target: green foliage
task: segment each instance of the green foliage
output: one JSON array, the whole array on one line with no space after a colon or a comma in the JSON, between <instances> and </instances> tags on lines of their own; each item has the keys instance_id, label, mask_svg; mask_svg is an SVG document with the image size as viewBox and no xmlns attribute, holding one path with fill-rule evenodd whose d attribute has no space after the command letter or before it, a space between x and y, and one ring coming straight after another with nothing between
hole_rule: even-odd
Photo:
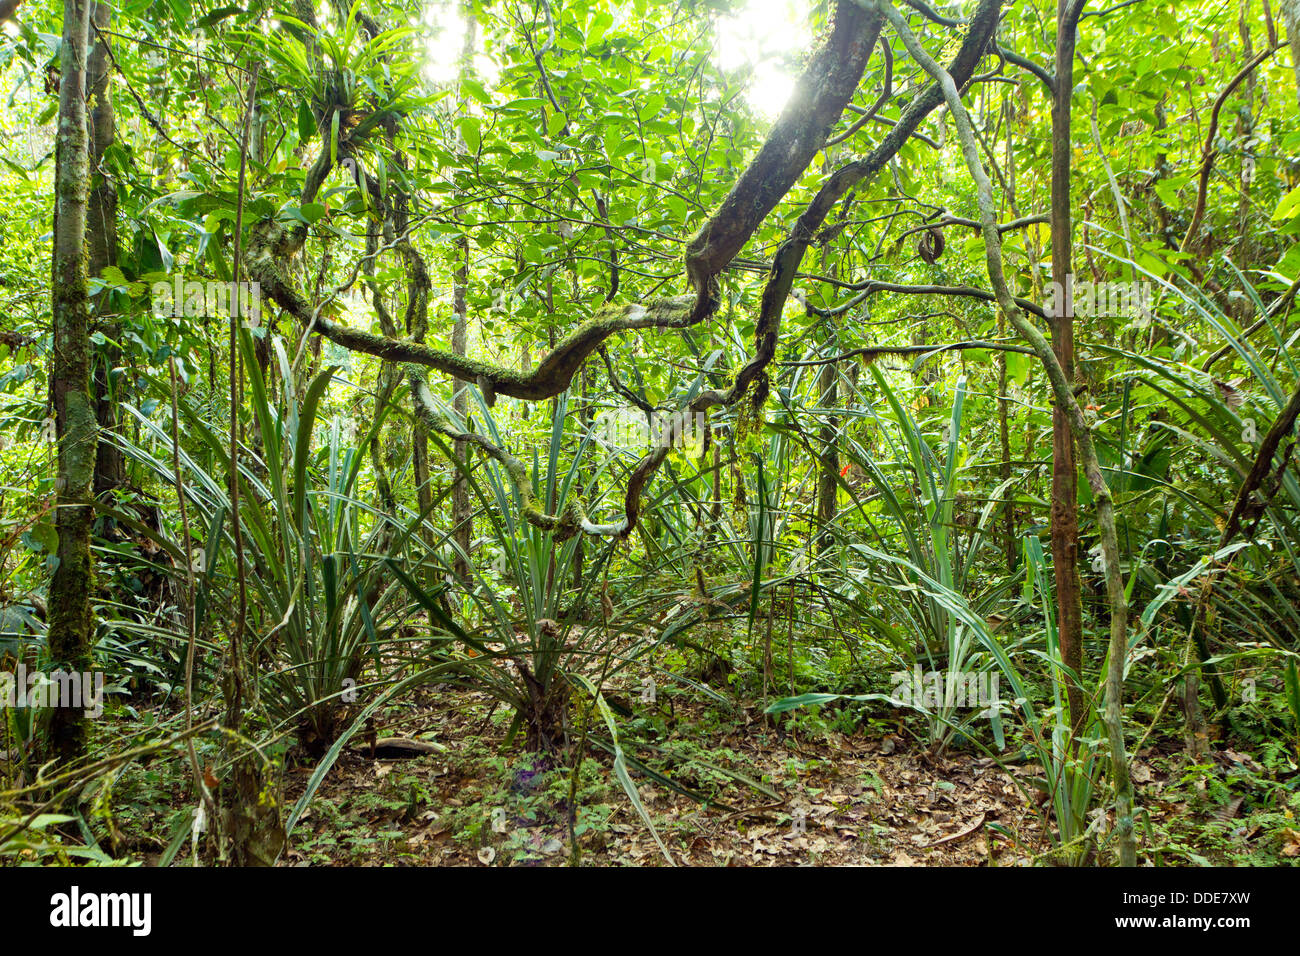
<instances>
[{"instance_id":1,"label":"green foliage","mask_svg":"<svg viewBox=\"0 0 1300 956\"><path fill-rule=\"evenodd\" d=\"M402 548L408 533L390 517L353 495L363 456L345 442L341 419L332 420L326 442L313 444L322 401L335 371L317 374L298 399L288 385L283 406L274 408L253 354L251 337L244 333L242 343L250 372L250 402L263 449L243 448L239 463L239 518L245 550L246 586L252 597L249 632L258 636L252 656L264 669L261 702L275 725L296 731L307 749L318 754L334 740L344 706L364 688L362 665L369 653L377 676L384 672L383 651L396 645L404 608L394 604L401 591L385 579L384 561ZM182 448L176 450L181 456L186 501L194 528L210 529L202 548L186 547L179 539L161 539L172 554L193 564L198 583L194 597L196 631L221 627L210 618L216 607L236 608L238 585L233 573L229 461L221 437L211 430L199 412L182 404L188 434L218 468L210 472ZM126 444L128 453L164 481L173 480L171 436L137 409L132 409L146 433L167 452L161 459L137 445ZM295 377L286 354L279 350L281 382L292 383Z\"/></svg>"},{"instance_id":2,"label":"green foliage","mask_svg":"<svg viewBox=\"0 0 1300 956\"><path fill-rule=\"evenodd\" d=\"M633 329L604 341L548 406L468 388L470 414L457 413L450 381L429 381L445 420L515 454L523 472L416 426L390 360L320 340L321 319L369 337L386 330L447 350L460 324L469 368L533 368L594 314L689 291L682 254L759 155L781 105L756 92L759 73L806 64L834 5L816 3L778 55L730 66L719 54L755 7L741 2L473 4L475 47L463 62L459 3L195 6L131 1L112 9L114 138L91 168L117 199L114 263L89 280L102 446L126 453L126 474L96 500L96 664L113 674L111 732L161 736L182 720L190 643L197 713L228 703L235 614L253 679L242 735L270 755L292 735L317 762L287 818L313 860L405 854L397 834L434 799L403 773L353 807L327 786L363 729L400 721L432 694L491 700L474 764L492 780L449 820L461 842L523 864L566 855L532 839L577 785L578 836L608 837L608 768L666 857L685 824L654 819L637 783L703 803L738 785L779 800L813 761L750 772L732 742L765 709L763 732L856 739L914 735L935 753L1036 762L1029 782L1052 860L1080 863L1105 857L1106 756L1093 692L1082 715L1066 713L1065 682L1095 688L1107 623L1089 486L1079 483L1084 673L1068 674L1061 659L1049 552L1052 406L1039 366L987 301L984 241L963 224L975 206L941 110L805 232L810 199L853 161L876 151L925 95L897 35L887 29L826 145L717 278L717 312L693 327ZM1300 183L1292 66L1280 47L1225 98L1212 140L1205 124L1216 97L1272 36L1262 8L1154 1L1088 12L1078 34L1071 181L1077 279L1141 283L1154 294L1150 314L1077 314L1075 383L1115 505L1131 627L1124 706L1146 749L1173 749L1182 729L1169 703L1201 669L1230 694L1207 715L1214 747L1249 746L1259 766L1220 774L1209 762L1167 768L1210 817L1251 787L1243 815L1266 830L1268 847L1246 847L1232 826L1147 822L1159 862L1276 861L1294 799L1281 791L1300 744L1300 484L1289 434L1233 541L1219 541L1239 485L1300 377L1295 355ZM31 0L0 35L0 189L0 660L43 659L49 579L58 566L48 285L59 9ZM1008 282L1032 305L1044 305L1051 254L1051 98L1028 65L1052 63L1057 29L1038 3L1001 10L997 71L987 58L966 94L998 190ZM190 837L200 794L171 768L134 790L96 790L91 815L48 816L0 853L23 862L107 860L85 831L163 829L167 863L209 852ZM729 387L758 351L759 309L781 314L774 359L737 403L706 402L706 441L674 448L641 493L640 521L626 541L540 530L523 508L616 521L648 447L601 436L602 413L659 420ZM231 280L238 246L243 276L277 256L286 288L260 289L262 314L227 354L228 314L173 315L152 297L156 282ZM46 714L20 708L4 714L9 783L31 776ZM922 44L947 64L968 33L905 11ZM788 301L770 301L772 255L806 243ZM510 792L520 746L553 761L537 791ZM970 676L1002 679L998 700L973 708L950 693ZM941 677L938 700L901 699L895 674ZM505 796L526 826L494 836L481 811ZM474 535L467 548L455 534L454 484L468 489ZM226 786L225 741L202 738L196 753ZM1186 655L1187 631L1204 593L1204 662ZM382 818L374 833L336 837L360 811ZM661 695L652 706L626 700L646 680ZM306 836L308 806L328 831ZM287 290L308 312L286 316Z\"/></svg>"}]
</instances>

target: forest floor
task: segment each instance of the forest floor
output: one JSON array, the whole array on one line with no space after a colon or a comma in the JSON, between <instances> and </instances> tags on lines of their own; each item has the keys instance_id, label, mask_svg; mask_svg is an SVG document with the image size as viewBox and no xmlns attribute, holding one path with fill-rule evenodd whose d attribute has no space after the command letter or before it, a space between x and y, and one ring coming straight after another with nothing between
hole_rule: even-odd
<instances>
[{"instance_id":1,"label":"forest floor","mask_svg":"<svg viewBox=\"0 0 1300 956\"><path fill-rule=\"evenodd\" d=\"M292 831L281 866L564 866L575 862L589 866L666 865L721 866L1019 866L1068 862L1055 844L1058 826L1031 752L1011 737L996 758L964 739L935 754L920 716L875 703L811 706L773 716L746 702L770 698L765 688L716 679L714 686L667 687L648 703L623 679L604 685L627 768L622 785L605 721L591 717L580 773L574 774L575 751L546 758L525 751L522 733L510 740L511 712L484 694L444 685L423 685L376 714L375 723L349 740ZM1231 730L1206 738L1204 756L1190 757L1167 710L1134 707L1137 724L1155 725L1130 760L1137 796L1140 865L1300 865L1300 771L1294 746L1267 727L1238 720ZM78 825L61 834L69 847L86 843L107 862L188 865L213 850L191 839L194 802L189 764L182 752L132 760L82 793ZM179 718L167 703L117 711L116 719L95 723L96 746L121 749L155 740L159 725ZM320 761L285 741L282 797L286 811L301 799ZM1094 808L1089 830L1100 835L1100 863L1111 860L1105 813ZM218 741L204 740L199 749L206 773L221 756ZM588 698L574 699L568 710L579 740ZM29 861L60 852L57 847L19 854ZM405 757L392 758L394 740L408 744ZM1108 806L1104 791L1091 799L1094 807Z\"/></svg>"},{"instance_id":2,"label":"forest floor","mask_svg":"<svg viewBox=\"0 0 1300 956\"><path fill-rule=\"evenodd\" d=\"M643 727L655 743L621 737L625 751L684 788L710 797L707 806L631 768L642 804L675 863L708 866L888 865L1023 865L1051 860L1051 852L1032 780L1042 771L1031 763L1002 767L986 756L958 751L935 757L924 747L876 724L847 733L837 729L777 727L761 712L728 712L678 700L668 718ZM409 709L383 731L435 744L439 751L410 759L371 759L364 744L339 759L294 835L286 865L567 865L572 859L568 812L572 767L549 769L521 751L499 752L506 717L480 695L445 690ZM1226 779L1240 791L1259 768L1250 757L1231 750L1212 752L1209 764L1193 765L1172 740L1141 753L1133 766L1161 863L1292 862L1300 844L1286 801L1264 800L1280 811L1264 819L1244 820L1249 790L1216 803L1206 783ZM599 752L585 761L578 791L577 831L582 865L661 865L666 862L649 830L616 780L610 756ZM311 765L289 774L288 800L303 792Z\"/></svg>"}]
</instances>

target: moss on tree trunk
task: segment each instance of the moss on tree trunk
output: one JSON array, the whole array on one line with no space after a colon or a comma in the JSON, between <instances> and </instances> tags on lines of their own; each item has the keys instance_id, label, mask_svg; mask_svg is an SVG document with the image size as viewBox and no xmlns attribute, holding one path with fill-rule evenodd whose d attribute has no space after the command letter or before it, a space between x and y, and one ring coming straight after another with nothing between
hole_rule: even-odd
<instances>
[{"instance_id":1,"label":"moss on tree trunk","mask_svg":"<svg viewBox=\"0 0 1300 956\"><path fill-rule=\"evenodd\" d=\"M71 671L90 670L92 565L90 552L91 500L98 428L89 389L90 350L86 268L84 250L88 180L87 127L85 93L89 0L67 0L64 11L59 114L56 145L54 252L52 266L52 306L54 345L50 371L57 435L57 565L50 585L48 644L53 667ZM84 753L85 717L79 708L55 707L49 732L52 755L68 763Z\"/></svg>"}]
</instances>

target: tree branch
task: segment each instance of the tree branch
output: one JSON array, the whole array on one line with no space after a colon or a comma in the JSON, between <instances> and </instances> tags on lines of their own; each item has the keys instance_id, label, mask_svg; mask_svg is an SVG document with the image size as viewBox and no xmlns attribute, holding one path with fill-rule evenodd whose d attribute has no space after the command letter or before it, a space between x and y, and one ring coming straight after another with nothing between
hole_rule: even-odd
<instances>
[{"instance_id":1,"label":"tree branch","mask_svg":"<svg viewBox=\"0 0 1300 956\"><path fill-rule=\"evenodd\" d=\"M1281 47L1275 45L1261 51L1240 70L1218 95L1213 105L1203 148L1198 185L1197 198L1191 222L1179 249L1180 252L1187 252L1203 220L1207 202L1208 182L1218 151L1214 145L1221 110L1229 96L1252 71Z\"/></svg>"}]
</instances>

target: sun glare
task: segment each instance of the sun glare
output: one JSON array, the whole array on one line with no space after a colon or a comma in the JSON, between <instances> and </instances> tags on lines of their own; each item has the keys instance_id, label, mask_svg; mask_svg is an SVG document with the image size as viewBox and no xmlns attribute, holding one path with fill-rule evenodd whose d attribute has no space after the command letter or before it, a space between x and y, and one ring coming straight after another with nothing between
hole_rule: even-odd
<instances>
[{"instance_id":1,"label":"sun glare","mask_svg":"<svg viewBox=\"0 0 1300 956\"><path fill-rule=\"evenodd\" d=\"M435 0L425 8L424 22L433 32L426 42L426 62L422 73L428 81L435 84L446 84L455 80L459 72L459 59L464 41L465 22L460 12L460 4L454 0ZM491 83L500 72L494 60L480 52L474 57L474 71L478 77Z\"/></svg>"},{"instance_id":2,"label":"sun glare","mask_svg":"<svg viewBox=\"0 0 1300 956\"><path fill-rule=\"evenodd\" d=\"M790 56L806 46L808 39L806 12L801 6L786 0L749 0L741 10L718 20L715 62L721 69L729 71L748 66L751 71L744 96L752 109L769 119L775 118L784 107L793 89L795 78L789 67Z\"/></svg>"},{"instance_id":3,"label":"sun glare","mask_svg":"<svg viewBox=\"0 0 1300 956\"><path fill-rule=\"evenodd\" d=\"M780 113L792 92L795 77L789 66L792 56L809 43L806 9L791 0L750 0L734 12L717 20L714 64L727 71L749 68L744 97L754 111L772 120ZM426 63L423 71L425 78L436 85L455 81L464 34L464 23L457 0L431 0L426 7L423 21L432 31L426 42ZM480 52L475 58L474 68L478 76L490 83L499 72L498 64Z\"/></svg>"}]
</instances>

